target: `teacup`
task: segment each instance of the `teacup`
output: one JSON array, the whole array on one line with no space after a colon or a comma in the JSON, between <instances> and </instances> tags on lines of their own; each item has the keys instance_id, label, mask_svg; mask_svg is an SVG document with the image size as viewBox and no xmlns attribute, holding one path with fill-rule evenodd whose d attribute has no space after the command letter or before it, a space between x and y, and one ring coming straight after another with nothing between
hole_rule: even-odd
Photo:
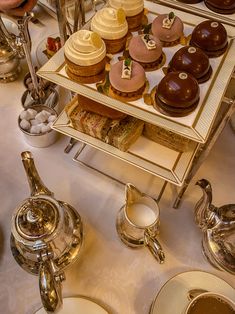
<instances>
[{"instance_id":1,"label":"teacup","mask_svg":"<svg viewBox=\"0 0 235 314\"><path fill-rule=\"evenodd\" d=\"M221 294L217 293L210 292L206 292L197 296L191 300L186 309L182 314L201 314L205 313L210 314L235 314L235 304L232 300Z\"/></svg>"},{"instance_id":2,"label":"teacup","mask_svg":"<svg viewBox=\"0 0 235 314\"><path fill-rule=\"evenodd\" d=\"M131 184L129 182L126 186L126 204L122 207L118 213L116 223L116 228L119 236L124 243L128 246L134 248L142 247L147 246L152 254L157 259L159 263L163 263L165 257L161 246L156 237L159 234L160 214L159 208L157 202L146 194L142 193L135 187Z\"/></svg>"}]
</instances>

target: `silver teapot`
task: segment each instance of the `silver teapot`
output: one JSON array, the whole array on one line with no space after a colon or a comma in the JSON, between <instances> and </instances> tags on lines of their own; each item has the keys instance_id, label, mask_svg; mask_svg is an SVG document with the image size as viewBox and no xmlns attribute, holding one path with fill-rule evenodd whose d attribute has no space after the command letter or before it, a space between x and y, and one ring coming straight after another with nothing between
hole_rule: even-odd
<instances>
[{"instance_id":1,"label":"silver teapot","mask_svg":"<svg viewBox=\"0 0 235 314\"><path fill-rule=\"evenodd\" d=\"M13 81L17 78L19 74L21 69L20 66L20 59L16 50L13 50L8 41L6 36L10 36L5 27L1 18L0 16L0 83L5 83Z\"/></svg>"},{"instance_id":2,"label":"silver teapot","mask_svg":"<svg viewBox=\"0 0 235 314\"><path fill-rule=\"evenodd\" d=\"M212 191L211 184L205 178L196 182L196 184L203 190L203 196L198 202L195 207L195 219L196 223L203 232L202 246L204 255L213 266L219 269L227 271L235 276L235 204L229 204L219 207L212 206Z\"/></svg>"},{"instance_id":3,"label":"silver teapot","mask_svg":"<svg viewBox=\"0 0 235 314\"><path fill-rule=\"evenodd\" d=\"M15 211L12 218L11 249L13 255L18 264L25 270L30 273L39 276L39 285L42 303L47 313L54 313L59 309L62 304L61 282L65 279L64 269L77 259L79 253L83 242L83 228L81 218L74 208L64 202L56 200L53 194L42 182L35 167L33 158L30 152L26 151L21 154L22 160L27 176L31 192L31 196L23 201L22 203Z\"/></svg>"}]
</instances>

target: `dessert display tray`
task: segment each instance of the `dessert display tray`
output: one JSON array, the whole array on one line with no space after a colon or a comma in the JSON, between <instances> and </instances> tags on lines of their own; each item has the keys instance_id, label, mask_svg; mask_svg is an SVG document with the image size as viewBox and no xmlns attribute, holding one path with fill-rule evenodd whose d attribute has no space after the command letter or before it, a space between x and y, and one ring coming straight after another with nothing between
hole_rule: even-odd
<instances>
[{"instance_id":1,"label":"dessert display tray","mask_svg":"<svg viewBox=\"0 0 235 314\"><path fill-rule=\"evenodd\" d=\"M73 81L66 74L63 48L57 53L38 71L38 75L70 90L97 101L105 105L121 111L166 129L174 132L198 142L205 143L209 134L227 87L230 81L234 65L235 43L233 37L234 28L230 26L226 26L229 38L229 43L227 52L222 56L218 58L210 59L213 72L212 78L207 82L200 85L200 102L196 110L187 116L179 118L169 117L159 112L151 106L145 104L143 97L139 100L131 102L123 102L98 92L95 84L80 84ZM183 10L174 9L174 12L183 20L185 28L185 36L190 35L196 25L205 20L204 18L194 15ZM162 4L153 3L152 1L145 1L145 7L149 12L147 15L149 24L155 18L157 14L165 13L169 13L169 8ZM162 69L146 73L150 86L149 92L153 89L164 76ZM163 49L166 56L166 61L165 66L167 66L171 58L176 51L181 48L181 44L177 46ZM119 55L113 55L111 63L117 61ZM89 27L88 22L85 27Z\"/></svg>"},{"instance_id":2,"label":"dessert display tray","mask_svg":"<svg viewBox=\"0 0 235 314\"><path fill-rule=\"evenodd\" d=\"M133 144L127 152L124 152L114 147L88 135L76 130L72 127L64 109L53 125L52 128L63 134L74 138L99 150L109 154L159 177L176 185L182 185L185 178L190 168L191 163L198 147L198 143L192 142L188 150L182 153L156 143L142 136Z\"/></svg>"},{"instance_id":3,"label":"dessert display tray","mask_svg":"<svg viewBox=\"0 0 235 314\"><path fill-rule=\"evenodd\" d=\"M189 4L183 3L177 0L157 0L156 3L166 4L168 6L175 8L183 8L188 12L199 15L203 17L204 17L217 20L223 23L233 26L235 26L235 13L231 14L220 14L208 9L204 2L202 2L194 4Z\"/></svg>"}]
</instances>

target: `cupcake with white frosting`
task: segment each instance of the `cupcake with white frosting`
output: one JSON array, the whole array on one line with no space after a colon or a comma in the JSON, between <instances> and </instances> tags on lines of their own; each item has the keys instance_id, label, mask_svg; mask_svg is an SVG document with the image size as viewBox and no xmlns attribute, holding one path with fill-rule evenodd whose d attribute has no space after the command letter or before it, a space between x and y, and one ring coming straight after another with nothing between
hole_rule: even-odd
<instances>
[{"instance_id":1,"label":"cupcake with white frosting","mask_svg":"<svg viewBox=\"0 0 235 314\"><path fill-rule=\"evenodd\" d=\"M66 71L69 77L79 82L84 83L94 83L100 81L104 77L106 58L106 47L104 42L98 34L94 32L87 30L80 30L75 33L69 37L65 44L64 49L66 65Z\"/></svg>"},{"instance_id":2,"label":"cupcake with white frosting","mask_svg":"<svg viewBox=\"0 0 235 314\"><path fill-rule=\"evenodd\" d=\"M91 30L99 34L104 41L106 45L107 52L113 54L118 52L124 50L126 42L128 30L128 26L125 13L123 9L117 9L106 7L98 11L97 11L91 22Z\"/></svg>"},{"instance_id":3,"label":"cupcake with white frosting","mask_svg":"<svg viewBox=\"0 0 235 314\"><path fill-rule=\"evenodd\" d=\"M122 8L125 12L129 30L131 31L135 31L139 29L141 25L143 14L144 16L144 1L142 0L109 0L109 5L113 8L117 9Z\"/></svg>"}]
</instances>

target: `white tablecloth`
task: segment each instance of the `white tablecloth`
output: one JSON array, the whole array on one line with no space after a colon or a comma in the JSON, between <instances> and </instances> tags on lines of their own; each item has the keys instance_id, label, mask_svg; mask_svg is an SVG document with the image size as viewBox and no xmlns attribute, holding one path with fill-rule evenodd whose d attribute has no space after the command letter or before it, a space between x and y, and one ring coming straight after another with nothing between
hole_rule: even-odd
<instances>
[{"instance_id":1,"label":"white tablecloth","mask_svg":"<svg viewBox=\"0 0 235 314\"><path fill-rule=\"evenodd\" d=\"M21 204L22 200L29 196L29 189L20 156L21 151L29 150L33 153L36 165L41 177L47 186L54 192L56 197L69 203L77 209L83 220L85 232L84 247L78 261L66 269L66 280L63 284L63 296L82 295L95 298L106 305L113 313L124 314L147 314L154 297L164 283L171 277L180 272L197 269L208 271L222 278L235 287L234 277L228 273L216 270L206 261L201 252L201 232L194 223L193 208L202 194L194 184L196 180L203 177L212 182L214 195L213 202L216 206L228 203L235 203L235 195L234 191L235 181L234 171L235 167L235 136L231 129L227 126L186 192L181 208L177 211L172 208L173 200L175 193L175 187L168 185L160 203L161 213L161 229L159 239L165 251L166 259L164 265L159 265L150 254L147 249L132 250L124 246L117 237L115 226L115 219L117 212L124 202L124 187L108 178L73 162L72 157L76 151L75 147L68 156L62 152L69 139L62 137L51 147L40 149L31 147L26 144L17 126L17 118L22 109L20 102L20 98L24 89L22 80L25 70L25 66L21 76L16 82L0 86L0 112L1 116L0 129L0 198L1 202L0 221L0 314L30 314L40 306L40 298L38 288L38 278L27 273L18 266L12 256L9 243L11 228L11 218L14 209ZM108 168L110 172L125 182L131 182L144 192L154 195L158 194L162 181L136 168L109 156L88 149L84 154L85 160L103 169ZM48 34L56 33L56 23L44 15L42 22L48 26L35 25L31 26L32 37L35 44Z\"/></svg>"}]
</instances>

